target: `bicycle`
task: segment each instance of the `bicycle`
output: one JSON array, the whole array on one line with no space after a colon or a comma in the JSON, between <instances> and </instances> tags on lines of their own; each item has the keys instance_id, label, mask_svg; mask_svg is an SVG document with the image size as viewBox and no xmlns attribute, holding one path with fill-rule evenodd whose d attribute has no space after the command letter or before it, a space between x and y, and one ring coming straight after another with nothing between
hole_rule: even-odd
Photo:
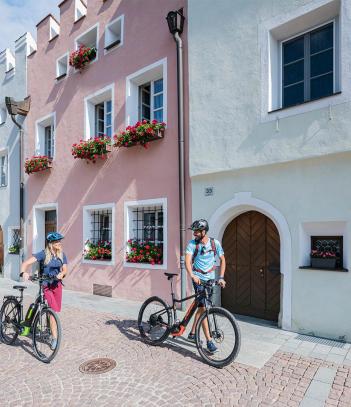
<instances>
[{"instance_id":1,"label":"bicycle","mask_svg":"<svg viewBox=\"0 0 351 407\"><path fill-rule=\"evenodd\" d=\"M4 297L2 306L0 310L0 338L5 344L10 345L14 344L18 336L32 336L34 351L39 360L47 364L54 359L59 349L62 334L60 321L57 315L48 305L44 297L43 286L43 277L33 276L30 280L39 282L39 291L35 301L28 309L25 319L23 320L23 292L27 287L20 285L16 285L12 288L20 291L20 296L8 295ZM53 346L53 339L52 330L56 331L56 346ZM48 282L51 284L61 280L53 278ZM45 281L48 281L46 277Z\"/></svg>"},{"instance_id":2,"label":"bicycle","mask_svg":"<svg viewBox=\"0 0 351 407\"><path fill-rule=\"evenodd\" d=\"M214 281L204 284L205 289L198 293L182 299L176 299L173 290L173 277L178 274L164 273L171 284L171 290L172 306L168 305L164 300L156 296L151 297L144 302L139 312L138 319L138 326L140 334L144 341L151 345L158 345L165 341L171 335L174 337L181 336L185 331L186 327L197 309L201 300L204 300L205 306L205 310L198 320L195 333L197 349L200 355L206 363L214 367L221 368L232 363L238 354L240 349L241 336L239 327L234 317L230 312L223 308L214 306L211 300L214 286L219 285L218 281ZM217 347L217 351L212 353L208 351L205 345L207 341L203 331L201 328L206 318L208 323L210 335ZM181 303L194 297L194 300L188 309L182 321L178 322L176 310L176 303Z\"/></svg>"}]
</instances>

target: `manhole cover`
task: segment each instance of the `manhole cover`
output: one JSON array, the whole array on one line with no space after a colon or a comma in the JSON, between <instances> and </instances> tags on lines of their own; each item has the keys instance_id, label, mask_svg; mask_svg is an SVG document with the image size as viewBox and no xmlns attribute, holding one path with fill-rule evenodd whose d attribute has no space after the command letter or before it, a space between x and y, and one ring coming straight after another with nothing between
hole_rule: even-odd
<instances>
[{"instance_id":1,"label":"manhole cover","mask_svg":"<svg viewBox=\"0 0 351 407\"><path fill-rule=\"evenodd\" d=\"M116 361L108 358L98 358L82 363L79 368L80 372L87 374L100 374L105 373L115 368L116 366Z\"/></svg>"}]
</instances>

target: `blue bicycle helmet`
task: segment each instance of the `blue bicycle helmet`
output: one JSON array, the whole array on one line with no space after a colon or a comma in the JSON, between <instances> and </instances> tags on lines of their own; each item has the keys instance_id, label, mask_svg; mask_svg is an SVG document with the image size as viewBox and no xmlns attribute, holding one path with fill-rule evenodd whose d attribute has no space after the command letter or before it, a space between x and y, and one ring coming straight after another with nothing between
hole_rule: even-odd
<instances>
[{"instance_id":1,"label":"blue bicycle helmet","mask_svg":"<svg viewBox=\"0 0 351 407\"><path fill-rule=\"evenodd\" d=\"M46 239L49 243L62 240L64 237L63 235L57 232L50 232L49 234L48 232Z\"/></svg>"}]
</instances>

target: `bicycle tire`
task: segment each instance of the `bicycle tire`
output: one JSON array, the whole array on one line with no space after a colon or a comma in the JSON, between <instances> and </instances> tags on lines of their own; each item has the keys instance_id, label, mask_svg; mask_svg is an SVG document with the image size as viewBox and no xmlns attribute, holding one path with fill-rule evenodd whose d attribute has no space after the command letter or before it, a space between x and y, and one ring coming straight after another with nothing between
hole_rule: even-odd
<instances>
[{"instance_id":1,"label":"bicycle tire","mask_svg":"<svg viewBox=\"0 0 351 407\"><path fill-rule=\"evenodd\" d=\"M19 302L16 299L12 298L10 299L6 299L1 308L0 313L0 338L2 342L8 345L13 345L15 342L19 334L18 329L16 326L15 331L11 339L7 338L6 334L4 334L4 323L3 318L7 318L9 316L5 314L7 307L11 304L13 304L13 309L15 309L16 310L14 315L15 321L18 327L20 323L20 314L21 316L20 306Z\"/></svg>"},{"instance_id":2,"label":"bicycle tire","mask_svg":"<svg viewBox=\"0 0 351 407\"><path fill-rule=\"evenodd\" d=\"M33 341L33 345L34 351L38 359L45 363L50 363L56 356L60 346L62 334L61 324L58 316L50 307L46 307L39 311L38 311L33 322L32 328L33 332L33 336L32 337ZM49 321L51 316L53 316L55 320L57 329L57 342L56 346L54 350L50 349L49 355L47 357L39 348L40 339L47 342L45 343L50 347L49 343L51 335L47 332L43 332L43 315L44 315L46 323L50 325ZM51 327L49 329L51 332Z\"/></svg>"},{"instance_id":3,"label":"bicycle tire","mask_svg":"<svg viewBox=\"0 0 351 407\"><path fill-rule=\"evenodd\" d=\"M171 329L171 313L168 306L166 302L157 296L153 296L146 300L142 305L139 312L138 319L138 326L140 334L143 340L147 343L151 345L158 345L165 341L168 337L170 333ZM149 305L153 303L159 304L160 311L159 309L158 313L162 314L152 323L148 320L145 322L143 322L143 316L145 319L145 311ZM162 326L165 328L164 332L159 338L153 339L148 334L145 330L143 323L148 324L154 328ZM167 322L161 321L160 322L159 317L163 315L167 315Z\"/></svg>"},{"instance_id":4,"label":"bicycle tire","mask_svg":"<svg viewBox=\"0 0 351 407\"><path fill-rule=\"evenodd\" d=\"M220 368L224 367L232 363L237 356L240 350L241 340L241 335L239 326L234 317L229 311L221 307L213 307L208 310L209 318L213 315L219 316L228 320L233 330L235 337L235 342L232 350L229 355L222 359L212 359L213 356L217 355L217 353L212 354L206 350L203 346L203 341L200 340L201 335L202 323L207 316L206 311L201 315L198 321L196 328L196 344L198 351L200 355L206 363L213 367ZM218 335L222 335L224 340L224 333L222 332Z\"/></svg>"}]
</instances>

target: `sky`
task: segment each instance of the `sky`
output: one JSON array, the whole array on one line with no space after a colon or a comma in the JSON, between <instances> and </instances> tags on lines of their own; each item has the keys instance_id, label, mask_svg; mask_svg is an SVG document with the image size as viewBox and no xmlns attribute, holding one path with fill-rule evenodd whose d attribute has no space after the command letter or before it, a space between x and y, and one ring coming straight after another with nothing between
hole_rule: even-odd
<instances>
[{"instance_id":1,"label":"sky","mask_svg":"<svg viewBox=\"0 0 351 407\"><path fill-rule=\"evenodd\" d=\"M29 30L32 35L36 40L36 24L45 16L50 13L54 15L57 19L59 12L58 5L62 0L0 0L0 52L9 47L14 52L14 41Z\"/></svg>"}]
</instances>

